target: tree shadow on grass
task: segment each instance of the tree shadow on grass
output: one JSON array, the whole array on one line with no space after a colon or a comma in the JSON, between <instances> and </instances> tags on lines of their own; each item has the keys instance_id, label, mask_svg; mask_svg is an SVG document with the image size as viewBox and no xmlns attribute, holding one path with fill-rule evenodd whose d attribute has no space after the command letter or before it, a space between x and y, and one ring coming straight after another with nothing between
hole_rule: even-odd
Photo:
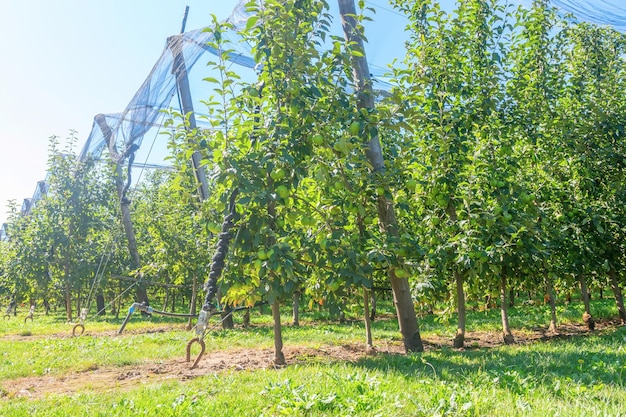
<instances>
[{"instance_id":1,"label":"tree shadow on grass","mask_svg":"<svg viewBox=\"0 0 626 417\"><path fill-rule=\"evenodd\" d=\"M553 390L565 382L590 386L602 384L626 389L626 356L623 352L623 347L626 341L626 327L620 327L602 334L569 336L525 345L502 346L495 348L484 348L461 351L443 347L443 348L422 353L405 355L381 354L359 360L354 365L364 368L384 372L393 371L411 378L428 378L459 383L468 378L478 378L486 383L491 382L517 393L527 392L529 387L543 386Z\"/></svg>"}]
</instances>

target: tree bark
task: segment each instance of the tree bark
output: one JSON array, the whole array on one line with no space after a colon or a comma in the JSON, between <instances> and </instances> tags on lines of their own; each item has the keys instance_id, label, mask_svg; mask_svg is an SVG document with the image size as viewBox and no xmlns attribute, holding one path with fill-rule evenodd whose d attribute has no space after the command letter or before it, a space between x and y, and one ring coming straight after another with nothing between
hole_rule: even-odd
<instances>
[{"instance_id":1,"label":"tree bark","mask_svg":"<svg viewBox=\"0 0 626 417\"><path fill-rule=\"evenodd\" d=\"M115 171L114 180L120 201L121 219L127 240L128 248L131 258L131 268L137 271L141 266L140 257L137 248L136 239L130 216L130 201L124 197L124 191L125 186L123 176L122 164L126 156L119 153L113 137L112 131L103 114L99 114L95 116L95 121L98 125L103 135L108 147L111 159L115 164ZM148 303L147 293L144 285L140 283L137 286L135 298L137 302L144 302Z\"/></svg>"},{"instance_id":2,"label":"tree bark","mask_svg":"<svg viewBox=\"0 0 626 417\"><path fill-rule=\"evenodd\" d=\"M192 294L190 302L190 309L189 314L192 315L196 315L197 291L197 277L194 273L193 277L192 286ZM193 327L193 319L189 317L188 323L186 327L186 330L191 330Z\"/></svg>"},{"instance_id":3,"label":"tree bark","mask_svg":"<svg viewBox=\"0 0 626 417\"><path fill-rule=\"evenodd\" d=\"M66 312L66 317L68 322L71 322L73 317L72 311L71 294L70 284L69 281L66 281L65 286L64 293Z\"/></svg>"},{"instance_id":4,"label":"tree bark","mask_svg":"<svg viewBox=\"0 0 626 417\"><path fill-rule=\"evenodd\" d=\"M582 274L578 276L581 291L581 295L584 306L585 313L591 314L590 305L590 301L589 294L585 279L583 275Z\"/></svg>"},{"instance_id":5,"label":"tree bark","mask_svg":"<svg viewBox=\"0 0 626 417\"><path fill-rule=\"evenodd\" d=\"M503 330L503 340L505 344L511 344L516 343L510 327L508 319L507 304L507 291L506 293L507 285L506 268L503 267L501 274L500 287L500 303L501 315Z\"/></svg>"},{"instance_id":6,"label":"tree bark","mask_svg":"<svg viewBox=\"0 0 626 417\"><path fill-rule=\"evenodd\" d=\"M128 243L128 248L131 255L131 268L135 270L139 269L141 265L133 227L130 218L129 204L121 203L122 211L122 221ZM148 299L145 286L141 283L138 283L135 295L135 301L140 303L145 302L148 304Z\"/></svg>"},{"instance_id":7,"label":"tree bark","mask_svg":"<svg viewBox=\"0 0 626 417\"><path fill-rule=\"evenodd\" d=\"M280 306L278 301L274 301L272 305L272 313L274 325L273 324L274 336L274 343L275 349L274 360L274 364L280 366L285 365L285 359L284 355L282 351L283 347L282 334L281 320L280 315Z\"/></svg>"},{"instance_id":8,"label":"tree bark","mask_svg":"<svg viewBox=\"0 0 626 417\"><path fill-rule=\"evenodd\" d=\"M552 283L549 277L546 276L546 290L549 298L549 302L551 315L551 320L549 326L548 331L552 333L557 333L557 320L556 311L555 294Z\"/></svg>"},{"instance_id":9,"label":"tree bark","mask_svg":"<svg viewBox=\"0 0 626 417\"><path fill-rule=\"evenodd\" d=\"M301 292L297 289L292 295L292 326L299 326L299 305Z\"/></svg>"},{"instance_id":10,"label":"tree bark","mask_svg":"<svg viewBox=\"0 0 626 417\"><path fill-rule=\"evenodd\" d=\"M456 293L457 303L458 317L457 332L453 342L453 348L464 348L466 321L466 315L465 296L463 287L464 283L464 276L459 272L455 270L454 274L456 286Z\"/></svg>"},{"instance_id":11,"label":"tree bark","mask_svg":"<svg viewBox=\"0 0 626 417\"><path fill-rule=\"evenodd\" d=\"M228 304L224 305L224 310L221 314L222 320L222 328L225 329L234 329L234 322L232 312L232 307Z\"/></svg>"},{"instance_id":12,"label":"tree bark","mask_svg":"<svg viewBox=\"0 0 626 417\"><path fill-rule=\"evenodd\" d=\"M105 307L105 303L104 296L101 292L96 295L97 315L102 316L106 314Z\"/></svg>"},{"instance_id":13,"label":"tree bark","mask_svg":"<svg viewBox=\"0 0 626 417\"><path fill-rule=\"evenodd\" d=\"M623 297L617 278L617 274L614 268L612 266L609 271L610 278L611 282L611 288L613 291L619 315L622 325L626 324L626 310L624 306Z\"/></svg>"},{"instance_id":14,"label":"tree bark","mask_svg":"<svg viewBox=\"0 0 626 417\"><path fill-rule=\"evenodd\" d=\"M374 290L373 290L371 291L370 292L370 313L369 318L370 316L370 320L372 323L375 319L376 315L376 306L377 302L376 295Z\"/></svg>"},{"instance_id":15,"label":"tree bark","mask_svg":"<svg viewBox=\"0 0 626 417\"><path fill-rule=\"evenodd\" d=\"M580 286L582 299L584 306L585 311L582 317L583 321L587 326L589 330L595 330L595 322L591 313L590 304L590 299L589 294L584 276L581 273L578 277Z\"/></svg>"},{"instance_id":16,"label":"tree bark","mask_svg":"<svg viewBox=\"0 0 626 417\"><path fill-rule=\"evenodd\" d=\"M165 295L163 305L161 309L162 311L166 311L167 310L167 306L169 301L169 297L170 293L168 289L165 290Z\"/></svg>"},{"instance_id":17,"label":"tree bark","mask_svg":"<svg viewBox=\"0 0 626 417\"><path fill-rule=\"evenodd\" d=\"M67 322L71 322L73 317L72 311L70 273L69 254L65 256L64 271L64 279L65 283L64 292L65 303L66 313Z\"/></svg>"},{"instance_id":18,"label":"tree bark","mask_svg":"<svg viewBox=\"0 0 626 417\"><path fill-rule=\"evenodd\" d=\"M363 43L363 35L359 32L356 18L356 11L354 0L338 0L339 7L345 39L354 48L358 50L360 56L352 55L351 60L353 68L353 75L357 98L357 108L371 110L375 108L373 89ZM407 278L398 278L395 273L394 268L389 268L389 274L398 320L399 328L403 338L405 352L422 352L423 348L416 315L409 284ZM373 172L383 178L385 171L384 160L378 134L373 131L370 136L365 149L365 154L373 168ZM390 234L397 234L395 213L393 207L393 202L388 200L384 195L378 197L378 215L383 231Z\"/></svg>"},{"instance_id":19,"label":"tree bark","mask_svg":"<svg viewBox=\"0 0 626 417\"><path fill-rule=\"evenodd\" d=\"M363 287L364 311L365 332L366 336L366 353L372 353L376 351L373 345L373 340L372 336L370 316L369 305L369 296L370 298L369 290L365 287Z\"/></svg>"}]
</instances>

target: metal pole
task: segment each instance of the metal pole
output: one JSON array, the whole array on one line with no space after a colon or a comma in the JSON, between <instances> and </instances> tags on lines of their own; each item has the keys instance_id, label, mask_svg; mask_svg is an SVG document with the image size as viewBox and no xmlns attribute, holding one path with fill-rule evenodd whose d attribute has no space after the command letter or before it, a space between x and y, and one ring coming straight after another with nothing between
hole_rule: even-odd
<instances>
[{"instance_id":1,"label":"metal pole","mask_svg":"<svg viewBox=\"0 0 626 417\"><path fill-rule=\"evenodd\" d=\"M183 53L183 32L185 28L189 8L187 5L184 17L180 35L174 36L168 38L168 43L173 55L173 65L172 72L176 77L177 90L181 101L182 112L187 118L189 125L189 129L193 130L197 128L190 88L189 83L187 70ZM208 188L205 171L201 164L201 154L196 150L192 155L192 163L198 184L201 201L206 201L208 198Z\"/></svg>"}]
</instances>

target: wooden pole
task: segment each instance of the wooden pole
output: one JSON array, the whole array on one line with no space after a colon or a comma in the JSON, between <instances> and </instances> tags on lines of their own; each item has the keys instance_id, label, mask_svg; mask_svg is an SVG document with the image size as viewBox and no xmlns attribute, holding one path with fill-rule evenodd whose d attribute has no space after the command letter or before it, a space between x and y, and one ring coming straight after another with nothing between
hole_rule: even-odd
<instances>
[{"instance_id":1,"label":"wooden pole","mask_svg":"<svg viewBox=\"0 0 626 417\"><path fill-rule=\"evenodd\" d=\"M339 7L345 39L352 48L359 51L359 56L353 54L351 58L353 70L353 76L357 97L357 109L374 109L375 105L373 89L361 33L358 28L354 0L338 0ZM406 352L417 352L424 351L410 289L408 279L397 277L393 268L389 268L389 273L400 330ZM397 234L397 223L393 203L383 195L378 197L378 215L381 226L386 233ZM373 133L368 139L365 151L374 173L382 177L385 173L384 159L378 135Z\"/></svg>"},{"instance_id":2,"label":"wooden pole","mask_svg":"<svg viewBox=\"0 0 626 417\"><path fill-rule=\"evenodd\" d=\"M182 45L183 34L168 38L168 45L173 55L173 66L172 71L176 78L177 89L181 103L182 111L188 122L189 129L193 130L197 128L187 70L184 58ZM205 201L209 198L208 189L208 185L205 171L201 164L201 156L198 151L194 151L192 155L192 164L198 185L201 201Z\"/></svg>"},{"instance_id":3,"label":"wooden pole","mask_svg":"<svg viewBox=\"0 0 626 417\"><path fill-rule=\"evenodd\" d=\"M121 219L128 245L128 249L131 257L131 268L137 271L141 266L141 259L137 247L136 238L130 215L130 202L124 196L124 186L123 173L121 164L124 159L118 152L113 138L113 134L103 114L97 114L95 120L103 134L105 140L107 144L112 161L115 162L115 183L120 201ZM146 287L142 284L138 284L136 292L136 302L148 302Z\"/></svg>"}]
</instances>

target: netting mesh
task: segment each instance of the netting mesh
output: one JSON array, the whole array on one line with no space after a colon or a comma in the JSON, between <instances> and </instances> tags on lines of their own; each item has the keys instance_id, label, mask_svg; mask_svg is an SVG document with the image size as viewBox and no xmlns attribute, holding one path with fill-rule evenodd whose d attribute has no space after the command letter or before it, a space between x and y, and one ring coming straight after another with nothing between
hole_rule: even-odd
<instances>
[{"instance_id":1,"label":"netting mesh","mask_svg":"<svg viewBox=\"0 0 626 417\"><path fill-rule=\"evenodd\" d=\"M207 74L194 76L194 71L207 71L206 67L196 70L194 65L206 53L217 55L217 51L207 45L212 39L212 33L199 29L168 38L164 50L145 81L122 113L108 114L101 114L95 117L92 130L84 145L79 156L84 161L88 156L99 157L106 148L106 134L110 133L112 138L110 152L112 156L122 153L132 144L140 146L144 137L149 130L158 127L163 110L171 108L180 110L175 97L177 90L174 54L179 50L184 58L182 62L186 67L190 80L202 80ZM626 0L552 0L551 4L561 9L565 13L574 13L576 18L599 24L610 25L621 31L626 31ZM237 35L233 32L223 34L238 50L229 57L232 64L237 66L238 71L252 70L255 64L246 45L233 38ZM246 1L241 0L227 20L237 28L245 25L249 16L245 8ZM378 89L387 89L387 85L383 73L387 70L374 64L370 67ZM207 97L201 93L202 87L196 84L193 88L193 94L198 97ZM532 0L517 0L517 4L532 5ZM369 4L375 8L378 4ZM204 62L210 61L206 56Z\"/></svg>"},{"instance_id":2,"label":"netting mesh","mask_svg":"<svg viewBox=\"0 0 626 417\"><path fill-rule=\"evenodd\" d=\"M626 1L622 0L605 0L601 1L595 0L551 0L552 5L562 10L573 14L575 18L581 21L586 21L602 25L608 25L613 27L620 32L626 31Z\"/></svg>"},{"instance_id":3,"label":"netting mesh","mask_svg":"<svg viewBox=\"0 0 626 417\"><path fill-rule=\"evenodd\" d=\"M140 146L144 137L149 130L159 126L158 120L163 117L162 111L171 108L181 110L174 99L177 91L176 75L182 72L175 66L177 62L185 66L190 79L201 80L206 76L206 66L196 69L195 65L204 54L218 55L219 51L207 45L213 40L212 32L199 29L169 37L162 53L146 79L123 112L111 114L100 114L95 117L92 129L79 155L81 162L90 156L98 159L107 146L107 135L111 135L109 153L114 156L122 153L132 145ZM249 53L249 48L233 39L228 39L238 49L229 55L229 61L243 70L254 68L255 64ZM242 0L227 21L238 27L244 25L249 16L245 11L244 3ZM175 56L179 52L182 56L182 60L175 61ZM233 37L233 34L225 33L224 38ZM197 72L202 73L195 77Z\"/></svg>"}]
</instances>

